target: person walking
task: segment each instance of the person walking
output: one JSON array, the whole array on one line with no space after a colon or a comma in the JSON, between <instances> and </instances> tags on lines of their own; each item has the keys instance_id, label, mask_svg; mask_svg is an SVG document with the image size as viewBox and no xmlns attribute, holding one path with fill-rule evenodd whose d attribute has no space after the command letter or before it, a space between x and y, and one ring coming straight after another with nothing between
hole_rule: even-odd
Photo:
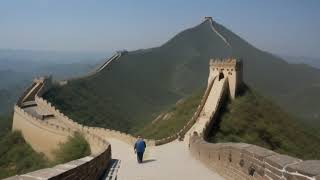
<instances>
[{"instance_id":1,"label":"person walking","mask_svg":"<svg viewBox=\"0 0 320 180\"><path fill-rule=\"evenodd\" d=\"M134 146L134 150L137 155L137 159L138 163L142 163L143 161L143 156L146 146L146 144L144 140L139 136L138 137L138 138Z\"/></svg>"}]
</instances>

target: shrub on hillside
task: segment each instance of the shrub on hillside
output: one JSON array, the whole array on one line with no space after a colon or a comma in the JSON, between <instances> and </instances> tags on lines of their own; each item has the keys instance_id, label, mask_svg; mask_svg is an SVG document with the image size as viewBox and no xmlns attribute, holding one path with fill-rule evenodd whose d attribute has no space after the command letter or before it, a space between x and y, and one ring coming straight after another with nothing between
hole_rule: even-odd
<instances>
[{"instance_id":1,"label":"shrub on hillside","mask_svg":"<svg viewBox=\"0 0 320 180\"><path fill-rule=\"evenodd\" d=\"M0 115L0 140L1 138L1 137L5 136L11 129L12 121L12 114L8 115Z\"/></svg>"},{"instance_id":2,"label":"shrub on hillside","mask_svg":"<svg viewBox=\"0 0 320 180\"><path fill-rule=\"evenodd\" d=\"M38 153L33 150L30 145L26 143L20 131L15 131L13 132L9 132L0 139L0 179L17 174L21 174L39 169L47 167L49 166L48 159L42 153Z\"/></svg>"},{"instance_id":3,"label":"shrub on hillside","mask_svg":"<svg viewBox=\"0 0 320 180\"><path fill-rule=\"evenodd\" d=\"M57 164L65 163L86 156L90 154L90 146L84 138L80 133L75 133L74 136L70 137L67 142L61 144L59 148L55 153L55 160L50 161L46 158L44 154L35 152L32 148L24 139L20 131L8 132L6 132L0 139L0 179L4 178L18 174L22 174L33 171L53 166Z\"/></svg>"},{"instance_id":4,"label":"shrub on hillside","mask_svg":"<svg viewBox=\"0 0 320 180\"><path fill-rule=\"evenodd\" d=\"M87 156L91 154L90 146L82 134L78 132L75 132L73 136L68 138L68 139L65 143L61 143L59 149L55 151L54 150L55 159L55 163L58 164L68 162L77 159Z\"/></svg>"},{"instance_id":5,"label":"shrub on hillside","mask_svg":"<svg viewBox=\"0 0 320 180\"><path fill-rule=\"evenodd\" d=\"M187 98L183 100L181 100L172 107L168 112L164 113L160 116L158 118L139 129L135 135L139 135L139 134L146 138L153 139L159 139L167 137L173 135L181 130L188 122L192 117L196 111L198 106L199 105L204 92L204 89L197 91Z\"/></svg>"}]
</instances>

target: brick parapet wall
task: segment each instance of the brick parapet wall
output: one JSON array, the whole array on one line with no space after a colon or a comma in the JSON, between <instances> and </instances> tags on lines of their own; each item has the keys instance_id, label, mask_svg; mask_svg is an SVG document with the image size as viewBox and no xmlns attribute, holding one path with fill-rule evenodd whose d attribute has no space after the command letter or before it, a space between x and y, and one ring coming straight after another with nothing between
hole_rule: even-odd
<instances>
[{"instance_id":1,"label":"brick parapet wall","mask_svg":"<svg viewBox=\"0 0 320 180\"><path fill-rule=\"evenodd\" d=\"M32 85L25 90L21 95L18 100L16 104L20 106L22 103L25 97L29 92L36 84L37 83L32 83Z\"/></svg>"},{"instance_id":2,"label":"brick parapet wall","mask_svg":"<svg viewBox=\"0 0 320 180\"><path fill-rule=\"evenodd\" d=\"M8 178L8 179L65 179L98 179L106 170L111 159L111 145L102 137L92 132L89 127L84 127L81 131L72 128L68 128L47 122L36 118L31 115L18 106L15 106L14 111L19 115L24 117L23 119L37 128L42 129L53 134L66 137L71 136L77 131L81 132L89 143L91 148L97 149L89 156L73 161L50 168L43 169L33 172Z\"/></svg>"},{"instance_id":3,"label":"brick parapet wall","mask_svg":"<svg viewBox=\"0 0 320 180\"><path fill-rule=\"evenodd\" d=\"M35 117L28 113L23 110L23 109L16 105L14 108L14 112L18 114L19 114L24 117L24 119L38 128L45 129L43 130L49 131L55 134L64 135L69 135L73 133L75 131L72 129L64 127L54 124L47 122L49 121L44 121Z\"/></svg>"},{"instance_id":4,"label":"brick parapet wall","mask_svg":"<svg viewBox=\"0 0 320 180\"><path fill-rule=\"evenodd\" d=\"M65 126L65 124L53 123L38 118L27 112L22 108L20 106L23 102L20 104L15 105L14 110L15 115L16 119L16 123L22 118L25 123L30 124L34 128L40 129L44 132L48 132L48 135L58 137L65 138L73 135L75 131L81 132L89 143L92 151L91 155L86 157L50 168L43 169L22 175L18 175L6 179L98 179L106 170L111 159L111 145L102 137L91 131L92 128L80 125L80 124L72 122L67 122L74 126ZM49 81L44 80L44 81L34 83L31 87L26 90L30 91L34 89L35 92L27 92L23 94L35 94L35 101L40 104L36 104L40 106L45 105L45 102L42 102L38 95L42 95L43 92L50 87ZM17 124L17 126L13 126L14 130L20 130L24 131L23 127L21 127ZM65 121L69 119L59 112L54 112L60 116L66 118ZM39 88L34 88L36 84L42 86ZM32 137L28 140L32 141ZM53 143L52 141L47 143Z\"/></svg>"},{"instance_id":5,"label":"brick parapet wall","mask_svg":"<svg viewBox=\"0 0 320 180\"><path fill-rule=\"evenodd\" d=\"M118 131L105 128L95 127L84 126L69 118L57 109L49 102L41 97L37 96L36 95L35 101L36 99L37 104L51 112L59 119L65 123L66 124L70 125L70 127L80 130L81 130L95 134L99 136L119 139L130 144L134 144L137 138L129 134L128 134ZM155 145L155 141L153 140L147 139L146 142L149 145Z\"/></svg>"},{"instance_id":6,"label":"brick parapet wall","mask_svg":"<svg viewBox=\"0 0 320 180\"><path fill-rule=\"evenodd\" d=\"M103 137L111 137L119 139L131 144L132 144L136 141L137 137L135 137L129 134L123 133L119 131L104 128L92 127L82 125L71 119L67 116L65 115L58 109L49 102L41 97L50 86L46 84L51 82L47 81L43 81L43 82L42 86L38 92L35 96L35 102L36 102L38 106L40 106L53 114L56 118L60 120L67 126L73 129L83 131L83 130ZM147 144L149 145L153 145L155 144L154 140L146 140Z\"/></svg>"},{"instance_id":7,"label":"brick parapet wall","mask_svg":"<svg viewBox=\"0 0 320 180\"><path fill-rule=\"evenodd\" d=\"M99 179L105 172L111 160L111 147L109 143L104 140L101 142L104 146L103 151L97 155L93 155L89 156L76 160L63 164L58 165L51 168L42 169L40 170L21 175L17 175L4 180L32 180L47 179L51 180L60 179L76 180L80 179L87 180Z\"/></svg>"},{"instance_id":8,"label":"brick parapet wall","mask_svg":"<svg viewBox=\"0 0 320 180\"><path fill-rule=\"evenodd\" d=\"M97 135L102 135L103 137L107 137L116 138L126 142L132 144L136 141L137 137L131 136L133 135L128 134L118 131L105 128L91 127L86 126L82 125L71 119L67 116L65 115L58 109L49 102L41 97L48 89L50 86L50 81L43 81L43 85L35 96L35 102L40 106L48 111L53 113L54 115L66 125L72 128L74 128L78 130L86 130L93 133ZM146 143L149 145L155 145L155 141L147 138Z\"/></svg>"},{"instance_id":9,"label":"brick parapet wall","mask_svg":"<svg viewBox=\"0 0 320 180\"><path fill-rule=\"evenodd\" d=\"M102 142L106 139L98 135L91 131L87 130L92 128L90 128L85 127L80 129L76 129L64 126L65 125L54 124L47 121L44 121L35 117L28 113L18 106L15 106L14 110L16 111L14 112L24 117L24 120L38 128L49 132L52 134L63 136L67 136L66 137L71 136L76 132L84 133L83 134L88 142L89 142L90 146L93 146L98 147L93 153L98 153L102 150L104 146Z\"/></svg>"},{"instance_id":10,"label":"brick parapet wall","mask_svg":"<svg viewBox=\"0 0 320 180\"><path fill-rule=\"evenodd\" d=\"M205 138L207 137L216 119L219 114L219 110L220 110L224 102L227 98L228 94L228 79L225 79L224 83L223 84L222 90L218 97L218 99L215 107L214 108L213 112L210 116L210 117L203 130L201 133L202 137Z\"/></svg>"},{"instance_id":11,"label":"brick parapet wall","mask_svg":"<svg viewBox=\"0 0 320 180\"><path fill-rule=\"evenodd\" d=\"M106 137L111 137L119 139L133 145L137 138L129 134L118 131L105 128L89 127L82 125L71 119L65 115L58 109L49 102L41 97L51 86L50 79L44 78L41 82L41 86L35 94L35 101L38 106L40 106L50 112L56 117L63 122L67 126L79 130L86 128L94 133L97 133ZM211 89L213 82L213 80L208 87L201 101L201 102L193 116L183 128L176 133L170 136L158 140L146 139L146 143L149 145L160 145L168 143L180 137L183 137L188 130L192 127L199 115L205 103Z\"/></svg>"},{"instance_id":12,"label":"brick parapet wall","mask_svg":"<svg viewBox=\"0 0 320 180\"><path fill-rule=\"evenodd\" d=\"M311 160L303 161L299 159L285 155L279 154L270 150L258 146L242 143L209 143L205 141L197 135L193 135L190 139L189 146L191 154L197 159L204 163L208 168L213 170L227 179L238 179L242 180L249 179L269 179L278 180L282 179L303 180L320 180L320 160Z\"/></svg>"},{"instance_id":13,"label":"brick parapet wall","mask_svg":"<svg viewBox=\"0 0 320 180\"><path fill-rule=\"evenodd\" d=\"M178 138L184 138L185 135L190 129L194 124L200 115L201 112L206 102L211 90L216 77L214 78L213 78L207 87L207 88L198 106L196 111L192 117L182 129L173 135L170 136L165 138L160 139L155 141L155 144L156 146L165 144L173 141Z\"/></svg>"},{"instance_id":14,"label":"brick parapet wall","mask_svg":"<svg viewBox=\"0 0 320 180\"><path fill-rule=\"evenodd\" d=\"M215 105L212 109L210 116L205 119L205 124L203 119L201 124L194 124L196 125L192 128L190 130L188 133L190 137L193 134L191 133L197 132L202 138L206 138L206 137L210 130L214 122L214 121L218 114L218 112L223 103L227 96L228 88L228 79L225 79L222 85L221 90L216 101Z\"/></svg>"}]
</instances>

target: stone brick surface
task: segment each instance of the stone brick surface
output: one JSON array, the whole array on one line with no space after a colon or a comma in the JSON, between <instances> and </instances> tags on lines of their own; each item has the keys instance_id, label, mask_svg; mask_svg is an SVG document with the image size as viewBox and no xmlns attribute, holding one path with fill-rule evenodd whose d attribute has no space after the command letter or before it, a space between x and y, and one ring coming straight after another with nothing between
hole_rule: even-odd
<instances>
[{"instance_id":1,"label":"stone brick surface","mask_svg":"<svg viewBox=\"0 0 320 180\"><path fill-rule=\"evenodd\" d=\"M38 178L32 177L26 177L15 175L17 176L10 177L3 180L40 180Z\"/></svg>"},{"instance_id":2,"label":"stone brick surface","mask_svg":"<svg viewBox=\"0 0 320 180\"><path fill-rule=\"evenodd\" d=\"M271 179L278 180L282 179L295 180L310 180L312 177L316 180L320 180L320 161L311 160L303 162L299 159L285 155L279 154L261 147L243 143L223 143L211 144L206 142L198 136L194 137L191 137L190 144L190 148L194 152L203 152L199 154L193 153L202 158L199 159L211 169L217 172L228 180L235 179ZM282 169L286 166L287 173Z\"/></svg>"},{"instance_id":3,"label":"stone brick surface","mask_svg":"<svg viewBox=\"0 0 320 180\"><path fill-rule=\"evenodd\" d=\"M281 180L281 177L283 176L279 176L269 171L266 171L265 174L267 180L268 178L269 177L274 180Z\"/></svg>"},{"instance_id":4,"label":"stone brick surface","mask_svg":"<svg viewBox=\"0 0 320 180\"><path fill-rule=\"evenodd\" d=\"M289 180L314 180L312 179L311 178L307 176L303 176L295 174L285 174L285 176L284 177Z\"/></svg>"},{"instance_id":5,"label":"stone brick surface","mask_svg":"<svg viewBox=\"0 0 320 180\"><path fill-rule=\"evenodd\" d=\"M58 165L50 168L43 169L18 176L14 176L6 179L7 180L32 180L39 179L62 180L67 180L92 179L96 179L102 175L102 174L107 168L111 158L111 148L109 144L105 150L105 151L98 155L94 156L89 156L76 160L63 164Z\"/></svg>"},{"instance_id":6,"label":"stone brick surface","mask_svg":"<svg viewBox=\"0 0 320 180\"><path fill-rule=\"evenodd\" d=\"M276 153L270 150L254 145L251 146L247 148L245 148L243 152L248 154L251 155L252 155L256 158L260 160L263 160L265 157L276 154Z\"/></svg>"},{"instance_id":7,"label":"stone brick surface","mask_svg":"<svg viewBox=\"0 0 320 180\"><path fill-rule=\"evenodd\" d=\"M297 158L292 157L285 155L277 154L275 154L271 156L265 158L265 161L272 166L277 167L275 168L281 169L285 166L289 164L291 164L301 162L301 160Z\"/></svg>"},{"instance_id":8,"label":"stone brick surface","mask_svg":"<svg viewBox=\"0 0 320 180\"><path fill-rule=\"evenodd\" d=\"M289 172L297 172L304 175L314 177L318 175L320 175L320 160L306 160L308 161L303 161L297 164L290 165L286 167L286 170Z\"/></svg>"},{"instance_id":9,"label":"stone brick surface","mask_svg":"<svg viewBox=\"0 0 320 180\"><path fill-rule=\"evenodd\" d=\"M265 168L266 170L264 171L269 171L278 176L283 176L283 172L282 168L280 169L275 167L268 164L265 164Z\"/></svg>"},{"instance_id":10,"label":"stone brick surface","mask_svg":"<svg viewBox=\"0 0 320 180\"><path fill-rule=\"evenodd\" d=\"M36 171L28 173L24 175L21 176L25 176L34 177L41 179L41 178L44 179L48 179L56 176L64 172L64 171L51 168L46 168L48 169L43 169Z\"/></svg>"}]
</instances>

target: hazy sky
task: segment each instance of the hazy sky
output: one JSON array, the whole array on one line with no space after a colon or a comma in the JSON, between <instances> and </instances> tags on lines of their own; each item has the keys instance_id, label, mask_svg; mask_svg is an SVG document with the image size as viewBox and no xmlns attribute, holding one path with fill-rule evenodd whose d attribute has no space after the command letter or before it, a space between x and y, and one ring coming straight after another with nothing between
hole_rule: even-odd
<instances>
[{"instance_id":1,"label":"hazy sky","mask_svg":"<svg viewBox=\"0 0 320 180\"><path fill-rule=\"evenodd\" d=\"M126 49L130 50L151 47L160 45L182 30L199 24L205 16L213 16L216 21L225 26L259 48L270 52L288 55L320 57L320 0L201 0L98 0L0 0L0 48L69 51L111 51L121 49Z\"/></svg>"}]
</instances>

